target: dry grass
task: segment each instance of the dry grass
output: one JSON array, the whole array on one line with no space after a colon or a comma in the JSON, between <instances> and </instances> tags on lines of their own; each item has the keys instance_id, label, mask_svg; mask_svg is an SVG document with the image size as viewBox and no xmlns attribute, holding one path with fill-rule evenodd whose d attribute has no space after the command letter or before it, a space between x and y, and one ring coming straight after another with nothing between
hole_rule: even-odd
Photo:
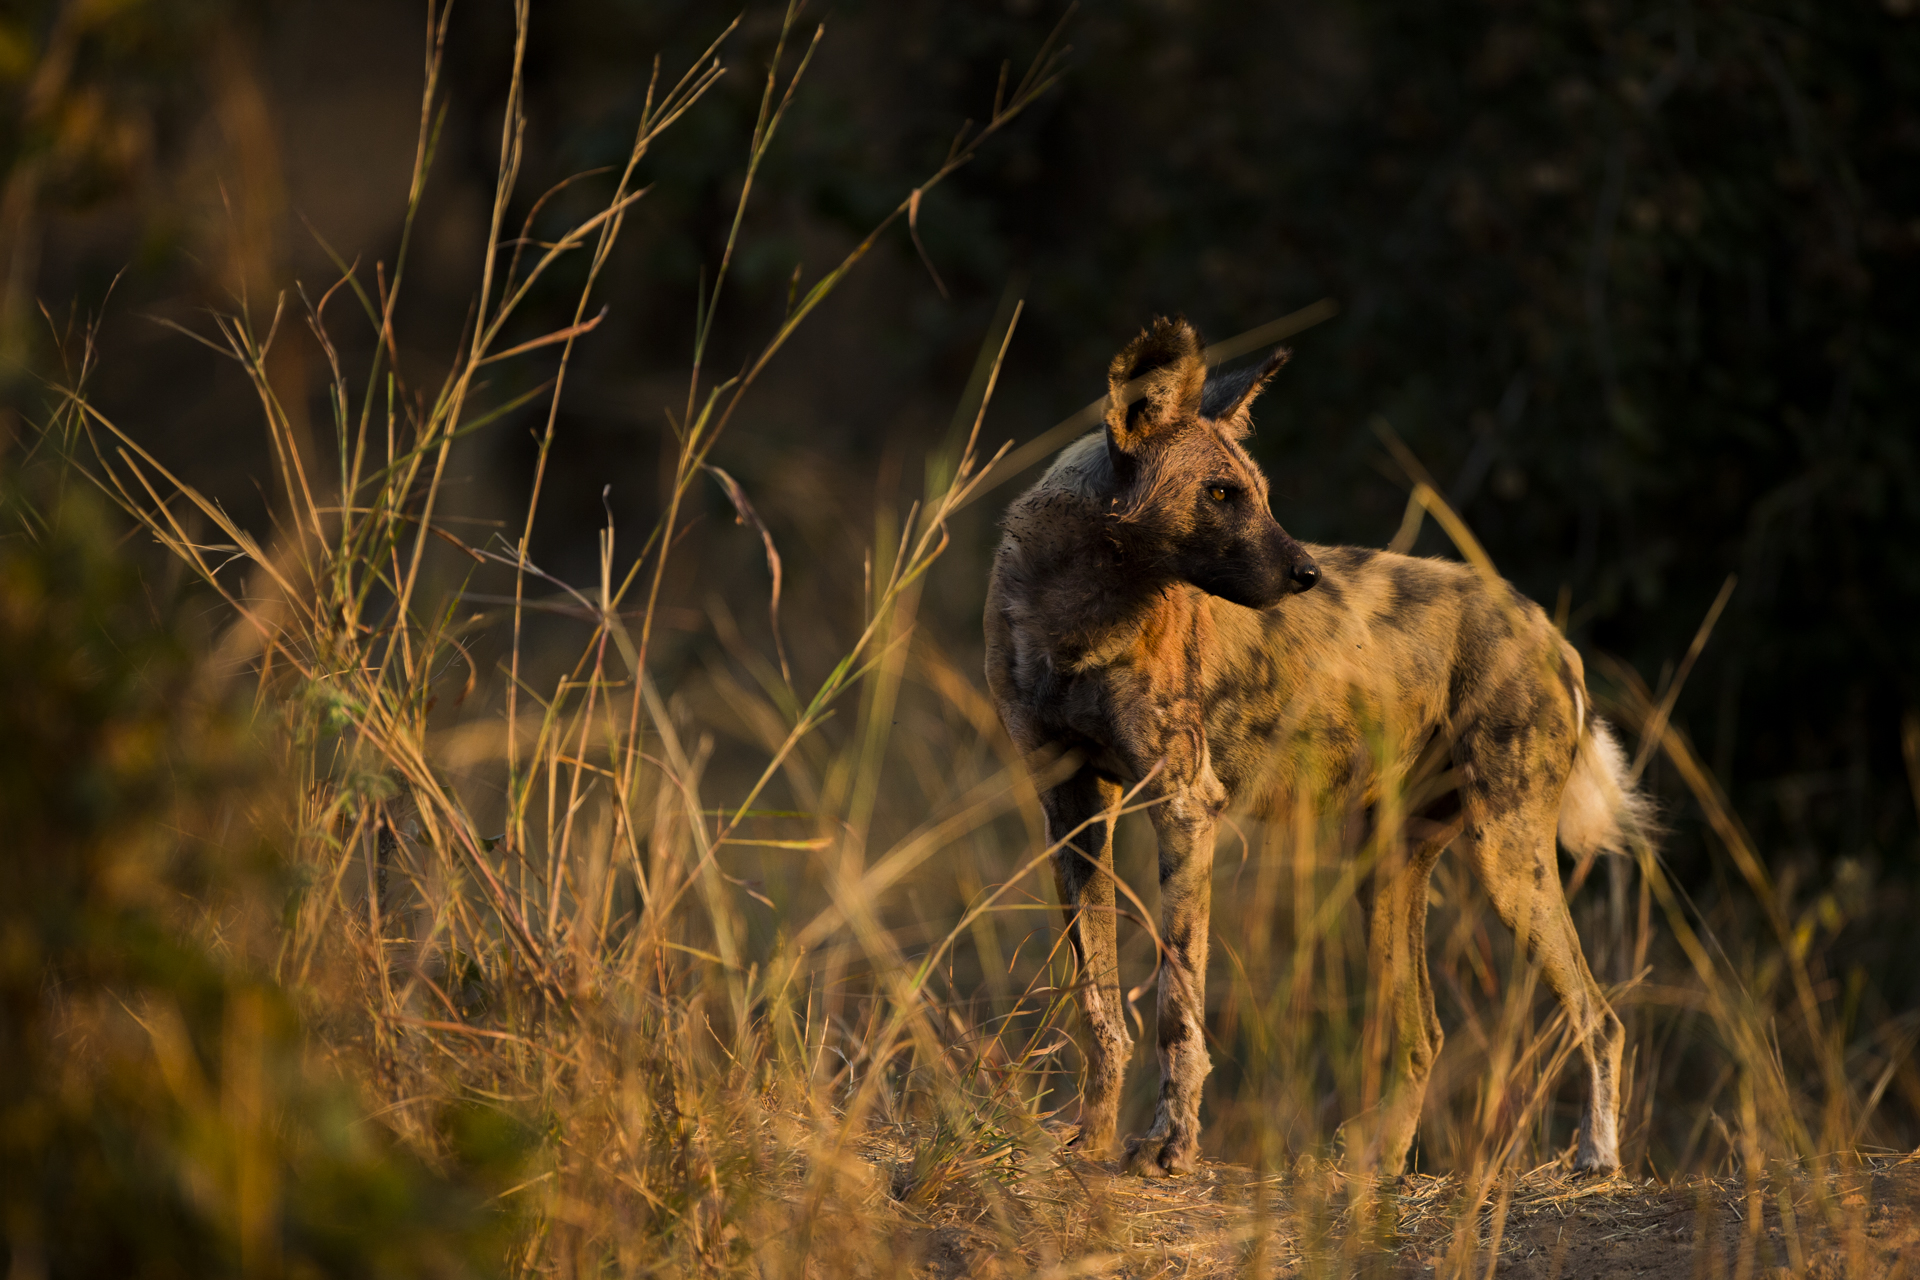
<instances>
[{"instance_id":1,"label":"dry grass","mask_svg":"<svg viewBox=\"0 0 1920 1280\"><path fill-rule=\"evenodd\" d=\"M308 885L288 917L277 974L381 1121L430 1160L447 1158L446 1105L503 1112L529 1135L521 1173L499 1202L516 1224L507 1269L522 1275L1174 1274L1602 1274L1572 1248L1638 1239L1704 1277L1833 1264L1849 1275L1885 1274L1875 1205L1912 1197L1911 1167L1859 1154L1885 1137L1875 1116L1913 1040L1848 1030L1808 929L1669 716L1688 663L1656 691L1615 670L1613 710L1691 791L1747 889L1748 946L1730 955L1657 863L1604 868L1605 901L1579 900L1585 938L1632 1033L1624 1131L1632 1178L1574 1185L1552 1163L1572 1124L1555 1091L1571 1046L1460 869L1444 862L1435 882L1433 972L1452 1026L1421 1136L1422 1173L1390 1188L1347 1179L1331 1161L1337 1123L1377 1102L1382 1045L1366 980L1362 909L1370 851L1347 843L1345 814L1285 830L1242 821L1217 860L1209 1142L1235 1158L1181 1184L1144 1185L1061 1153L1055 1110L1072 1100L1071 975L1054 938L1036 797L971 673L948 656L971 642L918 627L921 599L956 512L1010 473L980 451L981 428L1018 309L987 337L949 449L928 457L926 494L879 528L852 627L810 618L801 652L839 657L795 671L775 596L765 644L709 606L706 651L661 687L663 618L706 605L667 595L685 507L711 476L763 538L776 585L783 565L747 494L711 462L740 403L789 336L894 222L1049 86L1056 65L1046 52L936 171L832 271L801 292L758 355L722 379L702 366L724 299L741 217L704 297L666 512L635 557L620 559L609 526L597 582L567 585L540 570L529 543L571 351L595 326L595 283L636 200L651 143L697 104L719 74L710 56L650 93L627 166L600 207L557 228L540 205L524 230L506 223L520 177L523 1L490 241L469 340L437 387L409 385L393 369L406 257L374 275L349 266L319 298L224 318L211 340L253 380L281 468L275 536L259 543L75 392L61 431L90 440L95 479L226 602L233 623L207 657L208 679L256 678L277 719L285 775L303 798L296 857ZM540 470L514 537L473 544L438 517L459 440L493 420L543 412ZM301 315L332 361L333 450L304 454L264 369L275 331ZM526 289L569 254L591 262L572 326L529 342L504 338ZM783 35L746 157L742 213L811 53ZM356 300L374 337L371 367L351 376L334 354L326 312ZM445 12L431 21L414 208L432 156ZM545 364L539 390L504 404L486 396L484 375L506 361ZM1144 984L1152 971L1152 890L1141 890L1122 964ZM556 612L586 632L563 660L535 618ZM1415 501L1485 558L1417 474ZM469 657L489 637L508 655L494 674ZM1122 863L1144 861L1143 825L1123 838Z\"/></svg>"}]
</instances>

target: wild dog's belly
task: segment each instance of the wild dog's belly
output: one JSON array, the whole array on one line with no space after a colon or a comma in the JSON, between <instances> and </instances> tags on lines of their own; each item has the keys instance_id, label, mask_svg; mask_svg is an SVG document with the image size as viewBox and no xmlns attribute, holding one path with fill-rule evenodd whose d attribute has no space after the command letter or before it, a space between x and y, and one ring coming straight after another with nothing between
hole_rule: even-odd
<instances>
[{"instance_id":1,"label":"wild dog's belly","mask_svg":"<svg viewBox=\"0 0 1920 1280\"><path fill-rule=\"evenodd\" d=\"M1380 779L1380 757L1416 752L1420 742L1409 735L1395 735L1400 741L1385 745L1360 716L1337 704L1318 704L1295 716L1270 706L1250 708L1227 705L1210 707L1206 723L1210 761L1235 810L1271 810L1290 800L1338 810L1371 801ZM1419 726L1427 738L1435 734L1434 726Z\"/></svg>"},{"instance_id":2,"label":"wild dog's belly","mask_svg":"<svg viewBox=\"0 0 1920 1280\"><path fill-rule=\"evenodd\" d=\"M1277 682L1266 686L1242 684L1208 699L1205 712L1205 730L1212 767L1237 809L1260 804L1263 798L1280 792L1330 799L1367 790L1373 782L1374 758L1365 730L1367 703L1350 689L1328 697L1306 696Z\"/></svg>"}]
</instances>

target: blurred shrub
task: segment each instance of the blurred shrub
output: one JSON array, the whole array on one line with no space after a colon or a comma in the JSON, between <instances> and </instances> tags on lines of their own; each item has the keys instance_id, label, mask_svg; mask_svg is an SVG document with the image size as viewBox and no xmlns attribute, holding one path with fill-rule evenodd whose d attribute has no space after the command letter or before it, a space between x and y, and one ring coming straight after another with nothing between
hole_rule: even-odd
<instances>
[{"instance_id":1,"label":"blurred shrub","mask_svg":"<svg viewBox=\"0 0 1920 1280\"><path fill-rule=\"evenodd\" d=\"M512 1156L487 1124L463 1113L450 1122L479 1136L472 1180L448 1180L402 1153L344 1087L316 1073L292 1005L254 963L271 938L273 902L285 892L266 838L278 814L259 792L258 747L191 657L178 627L157 620L138 573L91 495L13 483L0 496L7 525L0 543L0 921L0 1264L10 1276L456 1276L494 1271L503 1223L479 1199Z\"/></svg>"}]
</instances>

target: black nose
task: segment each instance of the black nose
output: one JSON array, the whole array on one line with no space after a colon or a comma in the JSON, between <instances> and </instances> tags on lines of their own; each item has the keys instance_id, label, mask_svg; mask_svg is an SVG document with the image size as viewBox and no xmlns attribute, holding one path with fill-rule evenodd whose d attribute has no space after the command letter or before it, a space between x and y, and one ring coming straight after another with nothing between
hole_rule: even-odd
<instances>
[{"instance_id":1,"label":"black nose","mask_svg":"<svg viewBox=\"0 0 1920 1280\"><path fill-rule=\"evenodd\" d=\"M1312 589L1320 580L1321 574L1316 564L1310 560L1302 560L1293 566L1290 575L1296 591L1303 592Z\"/></svg>"}]
</instances>

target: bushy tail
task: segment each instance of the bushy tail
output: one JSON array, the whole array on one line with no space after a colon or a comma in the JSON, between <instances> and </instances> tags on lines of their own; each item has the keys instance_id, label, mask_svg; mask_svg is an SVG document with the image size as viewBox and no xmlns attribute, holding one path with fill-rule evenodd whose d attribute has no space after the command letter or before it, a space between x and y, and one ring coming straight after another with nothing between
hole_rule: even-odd
<instances>
[{"instance_id":1,"label":"bushy tail","mask_svg":"<svg viewBox=\"0 0 1920 1280\"><path fill-rule=\"evenodd\" d=\"M1597 716L1587 717L1560 808L1558 824L1559 841L1574 857L1585 858L1601 852L1635 856L1651 848L1660 830L1652 801L1628 780L1629 764L1610 726Z\"/></svg>"}]
</instances>

